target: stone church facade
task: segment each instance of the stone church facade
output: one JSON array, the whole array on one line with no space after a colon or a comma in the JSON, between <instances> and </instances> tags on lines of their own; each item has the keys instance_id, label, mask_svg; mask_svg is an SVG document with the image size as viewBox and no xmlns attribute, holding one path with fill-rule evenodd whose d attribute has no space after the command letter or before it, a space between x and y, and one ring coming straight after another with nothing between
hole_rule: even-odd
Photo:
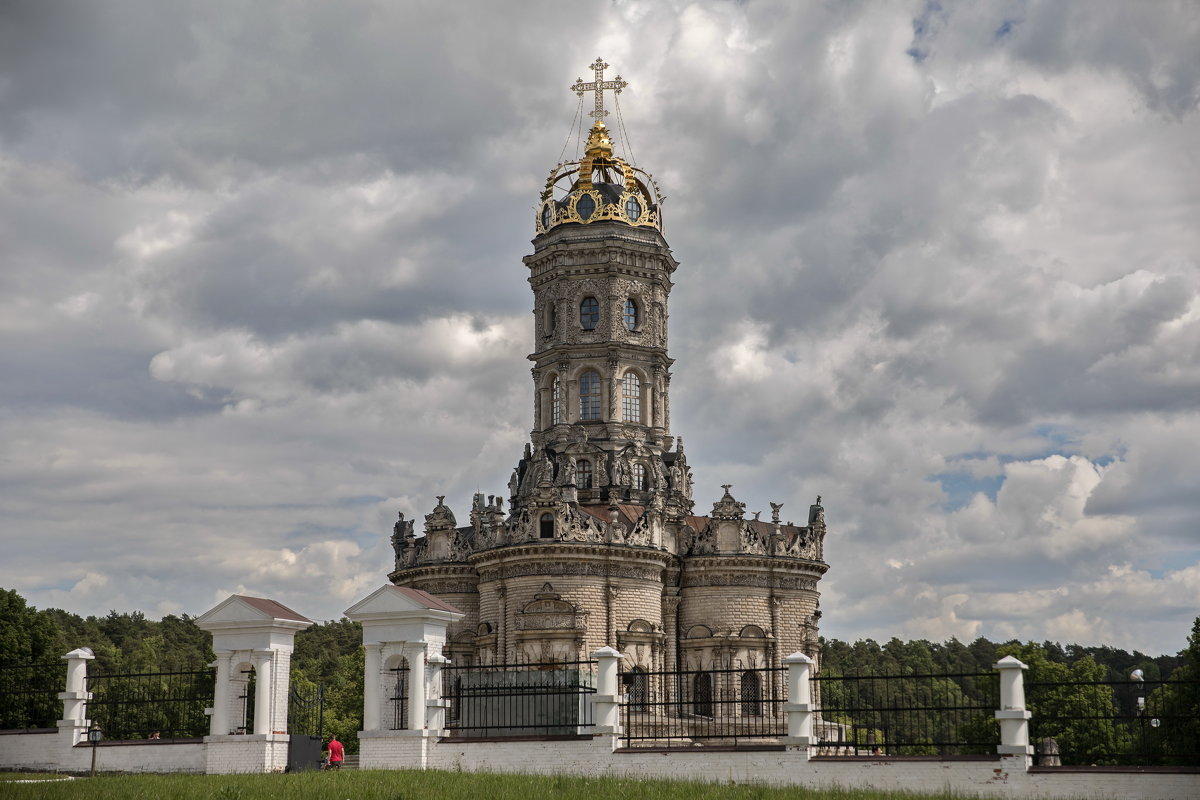
<instances>
[{"instance_id":1,"label":"stone church facade","mask_svg":"<svg viewBox=\"0 0 1200 800\"><path fill-rule=\"evenodd\" d=\"M425 518L420 537L402 513L393 532L394 584L427 591L467 613L449 629L445 655L461 665L582 660L601 646L611 645L627 656L624 667L648 671L728 669L779 666L783 656L799 651L818 657L819 580L828 567L823 559L824 513L818 497L803 525L782 522L775 503L769 521L748 514L725 485L723 495L704 516L695 514L692 477L681 438L670 433L669 397L672 361L668 355L668 300L677 264L661 232L661 198L652 177L614 154L597 87L621 89L622 80L603 82L600 67L595 84L575 84L597 92L595 119L581 161L558 164L547 181L535 222L534 252L524 259L534 297L533 431L509 482L507 497L475 495L467 524L461 526L442 498Z\"/></svg>"}]
</instances>

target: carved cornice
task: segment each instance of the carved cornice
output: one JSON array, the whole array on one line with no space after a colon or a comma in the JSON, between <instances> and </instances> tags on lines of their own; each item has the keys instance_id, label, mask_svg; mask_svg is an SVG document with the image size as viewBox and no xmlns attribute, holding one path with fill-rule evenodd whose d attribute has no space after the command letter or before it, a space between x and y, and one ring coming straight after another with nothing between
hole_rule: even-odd
<instances>
[{"instance_id":1,"label":"carved cornice","mask_svg":"<svg viewBox=\"0 0 1200 800\"><path fill-rule=\"evenodd\" d=\"M819 577L829 570L829 565L822 561L778 555L774 556L743 554L706 554L704 555L684 555L681 559L685 573L700 570L709 570L727 568L773 570L777 572L792 572L804 574L813 574Z\"/></svg>"},{"instance_id":2,"label":"carved cornice","mask_svg":"<svg viewBox=\"0 0 1200 800\"><path fill-rule=\"evenodd\" d=\"M650 562L661 571L674 556L657 547L583 542L565 542L561 541L543 542L532 541L501 546L477 552L471 555L469 560L472 567L480 572L494 565L522 560L529 561L550 561L558 563L567 563L581 559L589 559L604 562L618 563L623 561Z\"/></svg>"},{"instance_id":3,"label":"carved cornice","mask_svg":"<svg viewBox=\"0 0 1200 800\"><path fill-rule=\"evenodd\" d=\"M662 570L659 566L648 564L634 564L627 561L571 560L526 560L499 563L479 569L480 584L521 577L584 576L603 578L607 577L636 580L650 584L660 584Z\"/></svg>"},{"instance_id":4,"label":"carved cornice","mask_svg":"<svg viewBox=\"0 0 1200 800\"><path fill-rule=\"evenodd\" d=\"M441 562L434 564L423 564L396 570L388 574L388 580L395 585L411 586L419 582L442 580L465 580L474 582L478 580L476 571L471 565L460 562Z\"/></svg>"}]
</instances>

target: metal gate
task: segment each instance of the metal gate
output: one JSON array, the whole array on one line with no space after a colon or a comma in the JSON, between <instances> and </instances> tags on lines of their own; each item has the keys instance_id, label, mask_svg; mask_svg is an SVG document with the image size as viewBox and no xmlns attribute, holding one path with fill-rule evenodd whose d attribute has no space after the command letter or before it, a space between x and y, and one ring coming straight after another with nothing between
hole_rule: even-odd
<instances>
[{"instance_id":1,"label":"metal gate","mask_svg":"<svg viewBox=\"0 0 1200 800\"><path fill-rule=\"evenodd\" d=\"M288 731L290 735L288 751L288 772L295 772L320 769L321 764L321 755L323 738L323 721L324 699L323 685L318 685L307 693L293 683L289 691Z\"/></svg>"}]
</instances>

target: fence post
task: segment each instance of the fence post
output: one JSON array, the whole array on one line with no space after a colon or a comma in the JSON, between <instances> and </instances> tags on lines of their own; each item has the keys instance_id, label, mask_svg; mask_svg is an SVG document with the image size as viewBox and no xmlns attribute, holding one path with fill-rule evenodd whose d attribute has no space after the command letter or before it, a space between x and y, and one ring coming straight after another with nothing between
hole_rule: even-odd
<instances>
[{"instance_id":1,"label":"fence post","mask_svg":"<svg viewBox=\"0 0 1200 800\"><path fill-rule=\"evenodd\" d=\"M432 731L441 733L445 726L445 713L448 703L442 696L442 669L450 663L449 659L439 653L435 653L427 658L428 670L427 682L428 690L426 702L426 727Z\"/></svg>"},{"instance_id":2,"label":"fence post","mask_svg":"<svg viewBox=\"0 0 1200 800\"><path fill-rule=\"evenodd\" d=\"M87 674L87 662L95 658L91 649L86 647L73 650L62 657L68 663L64 690L57 698L63 701L63 714L56 726L61 729L66 728L86 729L88 725L86 703L92 696L87 690L86 682Z\"/></svg>"},{"instance_id":3,"label":"fence post","mask_svg":"<svg viewBox=\"0 0 1200 800\"><path fill-rule=\"evenodd\" d=\"M788 690L787 701L783 707L788 719L788 727L785 744L807 748L817 744L813 735L813 707L810 682L813 659L801 652L796 652L784 658L783 663L787 669Z\"/></svg>"},{"instance_id":4,"label":"fence post","mask_svg":"<svg viewBox=\"0 0 1200 800\"><path fill-rule=\"evenodd\" d=\"M1028 760L1034 751L1030 744L1028 721L1032 714L1026 709L1023 679L1023 672L1029 667L1011 655L1002 659L992 667L999 672L1000 692L1000 709L995 712L995 718L999 720L1001 731L1000 743L997 748L997 753L1001 755L1023 755Z\"/></svg>"},{"instance_id":5,"label":"fence post","mask_svg":"<svg viewBox=\"0 0 1200 800\"><path fill-rule=\"evenodd\" d=\"M598 662L596 692L592 697L594 717L594 733L620 734L621 730L619 710L619 661L625 657L611 646L605 646L591 653L591 658Z\"/></svg>"}]
</instances>

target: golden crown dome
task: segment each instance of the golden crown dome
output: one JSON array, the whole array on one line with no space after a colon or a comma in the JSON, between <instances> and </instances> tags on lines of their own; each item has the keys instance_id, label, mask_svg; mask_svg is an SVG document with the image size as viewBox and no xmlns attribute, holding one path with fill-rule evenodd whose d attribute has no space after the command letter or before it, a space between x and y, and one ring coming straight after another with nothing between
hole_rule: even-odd
<instances>
[{"instance_id":1,"label":"golden crown dome","mask_svg":"<svg viewBox=\"0 0 1200 800\"><path fill-rule=\"evenodd\" d=\"M661 231L661 203L664 198L650 174L615 155L613 140L602 119L609 114L603 107L602 92L607 88L618 93L628 84L618 76L612 81L603 81L603 71L608 65L598 58L591 66L597 79L585 84L581 78L570 88L581 96L588 91L595 91L595 110L590 114L596 118L586 142L582 160L558 163L551 171L541 196L535 223L538 235L564 224L586 224L615 221L637 227L650 227Z\"/></svg>"}]
</instances>

